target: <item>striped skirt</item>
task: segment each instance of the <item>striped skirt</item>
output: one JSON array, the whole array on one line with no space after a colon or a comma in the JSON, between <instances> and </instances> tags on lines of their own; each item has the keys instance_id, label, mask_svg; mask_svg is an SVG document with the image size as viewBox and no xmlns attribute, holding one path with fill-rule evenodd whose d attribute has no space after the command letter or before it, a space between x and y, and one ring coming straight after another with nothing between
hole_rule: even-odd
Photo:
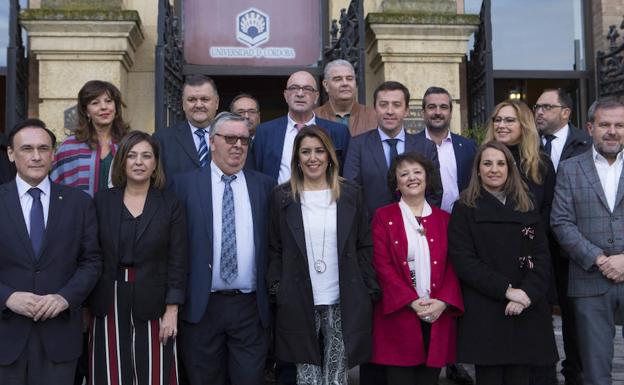
<instances>
[{"instance_id":1,"label":"striped skirt","mask_svg":"<svg viewBox=\"0 0 624 385\"><path fill-rule=\"evenodd\" d=\"M146 321L135 319L132 314L132 302L134 286L134 268L121 269L115 284L114 301L106 317L94 317L90 328L89 345L89 385L178 385L177 361L175 341L170 338L165 346L159 342L159 319Z\"/></svg>"}]
</instances>

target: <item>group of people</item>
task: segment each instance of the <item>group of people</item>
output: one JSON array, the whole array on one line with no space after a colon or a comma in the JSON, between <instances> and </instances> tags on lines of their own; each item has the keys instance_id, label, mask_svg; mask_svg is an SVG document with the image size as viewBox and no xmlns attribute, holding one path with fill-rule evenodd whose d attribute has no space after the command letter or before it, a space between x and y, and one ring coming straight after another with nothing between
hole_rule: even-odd
<instances>
[{"instance_id":1,"label":"group of people","mask_svg":"<svg viewBox=\"0 0 624 385\"><path fill-rule=\"evenodd\" d=\"M473 383L460 363L474 364L477 384L555 384L558 357L550 313L555 300L561 308L565 354L563 372L567 384L605 384L611 382L614 324L622 316L620 283L624 281L624 184L620 187L624 141L624 102L610 98L597 100L590 109L586 132L569 124L573 100L561 89L545 89L532 110L522 101L507 100L494 107L482 145L451 132L452 97L445 88L429 87L423 97L424 131L410 135L403 125L409 114L410 91L401 83L387 80L374 90L372 108L355 102L355 73L350 63L339 59L326 65L323 83L330 100L320 107L317 79L303 70L290 75L284 90L288 115L260 124L260 102L250 94L239 94L221 114L216 84L208 76L191 75L184 82L182 101L186 121L153 134L132 130L122 117L122 97L115 85L97 80L87 82L79 92L77 130L55 149L56 138L40 119L28 119L12 128L5 146L17 174L0 187L0 205L5 218L0 224L0 337L7 348L0 350L0 384L71 384L87 378L88 384L263 384L266 365L276 360L278 382L316 385L347 384L348 369L360 365L360 384L436 384L444 366L449 377L464 384Z\"/></svg>"}]
</instances>

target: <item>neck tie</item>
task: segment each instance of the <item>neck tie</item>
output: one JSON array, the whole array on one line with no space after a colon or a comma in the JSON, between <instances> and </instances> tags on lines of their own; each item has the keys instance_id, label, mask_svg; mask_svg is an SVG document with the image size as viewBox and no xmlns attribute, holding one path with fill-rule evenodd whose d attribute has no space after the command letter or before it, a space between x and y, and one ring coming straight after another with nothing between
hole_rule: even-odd
<instances>
[{"instance_id":1,"label":"neck tie","mask_svg":"<svg viewBox=\"0 0 624 385\"><path fill-rule=\"evenodd\" d=\"M551 134L548 134L544 135L546 142L544 145L544 150L550 157L551 155L552 146L552 142L556 137L556 136Z\"/></svg>"},{"instance_id":2,"label":"neck tie","mask_svg":"<svg viewBox=\"0 0 624 385\"><path fill-rule=\"evenodd\" d=\"M207 164L208 147L205 138L205 129L200 129L194 130L194 134L198 136L200 141L198 150L198 154L199 162L201 167L205 167Z\"/></svg>"},{"instance_id":3,"label":"neck tie","mask_svg":"<svg viewBox=\"0 0 624 385\"><path fill-rule=\"evenodd\" d=\"M388 168L392 163L393 159L398 155L397 146L399 139L386 139L385 141L389 144L390 148L388 164Z\"/></svg>"},{"instance_id":4,"label":"neck tie","mask_svg":"<svg viewBox=\"0 0 624 385\"><path fill-rule=\"evenodd\" d=\"M227 176L223 174L221 178L225 185L222 204L222 228L221 251L221 256L220 275L223 280L229 284L236 279L238 271L237 267L236 244L235 213L233 194L231 186L231 182L236 179L236 175Z\"/></svg>"},{"instance_id":5,"label":"neck tie","mask_svg":"<svg viewBox=\"0 0 624 385\"><path fill-rule=\"evenodd\" d=\"M295 127L298 132L302 130L302 129L307 126L306 125L301 123L295 123Z\"/></svg>"},{"instance_id":6,"label":"neck tie","mask_svg":"<svg viewBox=\"0 0 624 385\"><path fill-rule=\"evenodd\" d=\"M28 190L28 194L33 198L33 200L30 212L30 237L35 256L37 258L38 258L44 235L45 227L43 208L40 197L42 191L38 188L32 188Z\"/></svg>"}]
</instances>

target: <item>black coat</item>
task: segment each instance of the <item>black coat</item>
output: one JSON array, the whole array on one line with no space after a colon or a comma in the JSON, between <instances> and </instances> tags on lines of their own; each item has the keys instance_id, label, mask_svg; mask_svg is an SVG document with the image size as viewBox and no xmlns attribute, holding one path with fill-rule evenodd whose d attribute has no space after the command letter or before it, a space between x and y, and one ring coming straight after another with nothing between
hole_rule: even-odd
<instances>
[{"instance_id":1,"label":"black coat","mask_svg":"<svg viewBox=\"0 0 624 385\"><path fill-rule=\"evenodd\" d=\"M292 200L290 185L284 184L277 187L273 192L271 203L269 248L270 262L267 277L268 287L273 286L275 282L280 282L276 300L275 347L277 358L289 362L322 365L322 356L315 330L313 293L308 267L304 229L300 202ZM343 337L349 368L369 360L371 355L372 305L371 297L378 296L380 291L372 264L372 246L369 223L360 189L353 182L343 181L341 185L341 193L337 203L337 236L339 267L340 305L341 309Z\"/></svg>"},{"instance_id":2,"label":"black coat","mask_svg":"<svg viewBox=\"0 0 624 385\"><path fill-rule=\"evenodd\" d=\"M16 172L14 163L9 160L7 152L8 141L4 134L0 133L0 184L8 183L15 178Z\"/></svg>"},{"instance_id":3,"label":"black coat","mask_svg":"<svg viewBox=\"0 0 624 385\"><path fill-rule=\"evenodd\" d=\"M135 285L133 301L133 315L139 319L146 320L156 320L164 314L166 304L180 304L184 303L188 253L186 222L185 211L172 192L158 190L151 188L148 193L137 231L134 250ZM119 247L123 205L123 189L113 188L98 192L95 196L95 201L98 219L100 244L103 251L103 273L88 301L90 310L95 316L104 317L109 310L114 297L114 284L119 266Z\"/></svg>"},{"instance_id":4,"label":"black coat","mask_svg":"<svg viewBox=\"0 0 624 385\"><path fill-rule=\"evenodd\" d=\"M462 285L465 310L464 316L460 318L458 332L458 361L483 365L525 364L546 365L558 361L549 306L546 297L551 271L551 264L545 233L542 229L539 216L534 212L522 213L514 210L514 204L509 201L504 205L490 194L482 190L482 197L477 200L475 208L470 208L459 201L455 204L449 225L448 234L449 243L448 251ZM509 285L524 290L531 300L531 305L518 316L507 316L503 313L508 302L504 295ZM529 269L529 264L526 260L522 269L520 257L532 256L533 269Z\"/></svg>"}]
</instances>

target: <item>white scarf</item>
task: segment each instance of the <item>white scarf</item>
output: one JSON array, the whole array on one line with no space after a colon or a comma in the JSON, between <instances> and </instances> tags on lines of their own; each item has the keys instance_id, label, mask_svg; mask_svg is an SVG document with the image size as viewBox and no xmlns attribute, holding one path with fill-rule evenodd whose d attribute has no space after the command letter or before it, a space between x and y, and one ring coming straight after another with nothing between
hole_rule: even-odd
<instances>
[{"instance_id":1,"label":"white scarf","mask_svg":"<svg viewBox=\"0 0 624 385\"><path fill-rule=\"evenodd\" d=\"M415 288L420 298L429 298L431 270L430 261L430 253L425 231L421 224L416 220L415 216L408 205L401 198L399 205L401 211L408 243L408 248L407 259L409 268L412 274L415 278ZM423 206L422 217L426 217L432 214L432 210L428 203L425 201Z\"/></svg>"}]
</instances>

